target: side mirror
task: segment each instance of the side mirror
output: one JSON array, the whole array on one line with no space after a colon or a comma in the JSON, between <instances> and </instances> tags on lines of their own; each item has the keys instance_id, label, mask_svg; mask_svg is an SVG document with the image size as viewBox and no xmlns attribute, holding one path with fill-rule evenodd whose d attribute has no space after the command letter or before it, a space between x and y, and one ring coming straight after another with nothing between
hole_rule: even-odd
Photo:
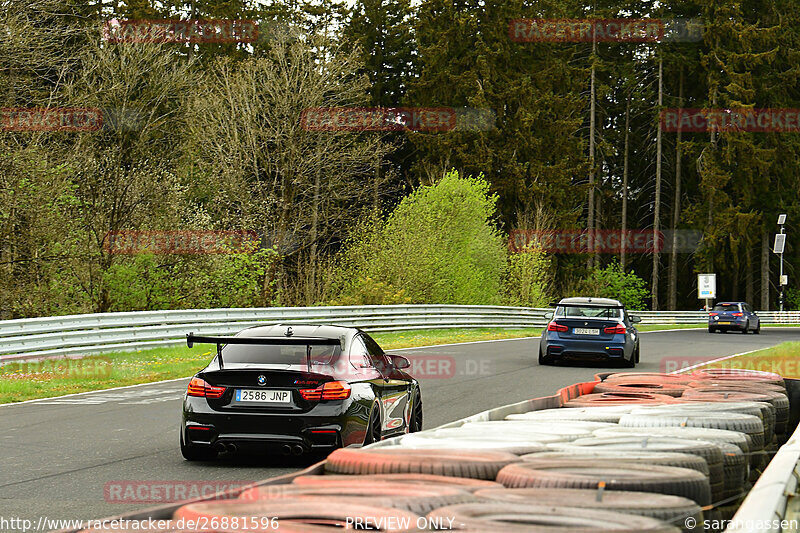
<instances>
[{"instance_id":1,"label":"side mirror","mask_svg":"<svg viewBox=\"0 0 800 533\"><path fill-rule=\"evenodd\" d=\"M548 320L552 319L554 315L553 312L547 312L544 314L544 318Z\"/></svg>"},{"instance_id":2,"label":"side mirror","mask_svg":"<svg viewBox=\"0 0 800 533\"><path fill-rule=\"evenodd\" d=\"M409 368L411 365L410 361L406 357L399 355L391 354L387 354L391 361L394 367L398 369L402 369Z\"/></svg>"},{"instance_id":3,"label":"side mirror","mask_svg":"<svg viewBox=\"0 0 800 533\"><path fill-rule=\"evenodd\" d=\"M631 315L630 317L630 321L633 323L639 323L642 321L641 317L635 315Z\"/></svg>"}]
</instances>

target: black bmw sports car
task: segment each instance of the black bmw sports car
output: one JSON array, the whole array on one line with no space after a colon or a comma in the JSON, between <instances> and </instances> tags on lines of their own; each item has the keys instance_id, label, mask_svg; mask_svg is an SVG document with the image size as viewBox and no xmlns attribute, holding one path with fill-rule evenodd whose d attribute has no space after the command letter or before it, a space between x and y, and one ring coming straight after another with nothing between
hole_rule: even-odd
<instances>
[{"instance_id":1,"label":"black bmw sports car","mask_svg":"<svg viewBox=\"0 0 800 533\"><path fill-rule=\"evenodd\" d=\"M216 337L187 335L187 344L210 343L217 345L217 354L209 365L192 378L184 398L180 440L182 455L188 460L212 460L222 451L249 450L298 455L311 451L329 451L335 448L368 444L386 437L420 430L422 426L422 400L418 382L403 370L411 365L403 356L386 354L370 336L356 328L309 325L272 325L247 328L234 336Z\"/></svg>"}]
</instances>

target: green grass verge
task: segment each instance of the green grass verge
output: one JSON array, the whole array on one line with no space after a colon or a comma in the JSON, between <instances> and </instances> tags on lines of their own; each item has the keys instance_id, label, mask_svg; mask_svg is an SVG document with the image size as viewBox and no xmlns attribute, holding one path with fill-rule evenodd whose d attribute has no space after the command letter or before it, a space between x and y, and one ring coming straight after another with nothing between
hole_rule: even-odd
<instances>
[{"instance_id":1,"label":"green grass verge","mask_svg":"<svg viewBox=\"0 0 800 533\"><path fill-rule=\"evenodd\" d=\"M191 348L180 346L125 352L117 352L91 356L78 360L49 360L27 363L12 363L0 367L0 404L36 399L191 376L206 365L212 357L212 348L206 345ZM541 329L487 329L472 329L417 330L401 332L377 332L372 336L387 350L419 346L523 337L540 335Z\"/></svg>"},{"instance_id":2,"label":"green grass verge","mask_svg":"<svg viewBox=\"0 0 800 533\"><path fill-rule=\"evenodd\" d=\"M718 368L755 370L776 373L785 378L800 379L800 342L786 342L779 345L703 366L698 368Z\"/></svg>"},{"instance_id":3,"label":"green grass verge","mask_svg":"<svg viewBox=\"0 0 800 533\"><path fill-rule=\"evenodd\" d=\"M386 350L443 344L516 338L537 336L541 335L541 328L513 329L480 328L476 329L452 329L430 330L416 330L392 332L377 332L369 334Z\"/></svg>"}]
</instances>

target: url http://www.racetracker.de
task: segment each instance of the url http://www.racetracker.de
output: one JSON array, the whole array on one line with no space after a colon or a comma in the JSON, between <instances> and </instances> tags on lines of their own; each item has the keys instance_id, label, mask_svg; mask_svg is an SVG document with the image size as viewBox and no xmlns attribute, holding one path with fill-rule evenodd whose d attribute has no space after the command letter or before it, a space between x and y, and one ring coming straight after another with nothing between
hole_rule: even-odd
<instances>
[{"instance_id":1,"label":"url http://www.racetracker.de","mask_svg":"<svg viewBox=\"0 0 800 533\"><path fill-rule=\"evenodd\" d=\"M195 519L162 520L152 519L133 520L125 519L54 519L42 516L35 519L15 517L0 516L0 533L25 533L33 531L42 532L60 530L78 530L129 531L170 531L177 530L212 531L231 528L241 531L265 531L278 529L279 523L277 517L199 517Z\"/></svg>"},{"instance_id":2,"label":"url http://www.racetracker.de","mask_svg":"<svg viewBox=\"0 0 800 533\"><path fill-rule=\"evenodd\" d=\"M186 530L200 532L215 532L221 530L235 530L242 533L250 532L259 533L279 529L279 521L277 517L256 516L226 516L187 518L172 520L151 518L138 520L118 518L81 520L77 519L55 519L40 517L36 520L17 517L0 517L0 532L26 533L33 531L76 530L118 531L122 532L137 531L150 532ZM410 530L414 525L408 517L383 516L379 517L359 517L346 518L345 529L375 530L379 531L394 530ZM434 518L418 517L416 524L418 530L454 530L454 518L438 517Z\"/></svg>"}]
</instances>

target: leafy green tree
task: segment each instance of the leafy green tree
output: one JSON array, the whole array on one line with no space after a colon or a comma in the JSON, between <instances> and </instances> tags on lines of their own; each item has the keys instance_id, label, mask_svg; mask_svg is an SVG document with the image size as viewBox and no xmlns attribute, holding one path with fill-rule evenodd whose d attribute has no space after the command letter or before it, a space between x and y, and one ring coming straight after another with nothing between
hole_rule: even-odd
<instances>
[{"instance_id":1,"label":"leafy green tree","mask_svg":"<svg viewBox=\"0 0 800 533\"><path fill-rule=\"evenodd\" d=\"M501 283L506 264L505 239L494 224L497 196L489 193L489 184L481 177L460 177L457 171L450 171L436 185L420 188L402 200L386 220L372 223L341 251L342 261L340 269L341 297L369 293L362 285L380 283L410 298L410 303L497 304L501 302Z\"/></svg>"},{"instance_id":2,"label":"leafy green tree","mask_svg":"<svg viewBox=\"0 0 800 533\"><path fill-rule=\"evenodd\" d=\"M398 107L405 103L408 83L416 77L415 60L417 53L413 29L414 13L409 0L360 0L352 7L341 37L359 48L363 64L361 72L369 78L369 105L373 107ZM403 132L389 132L386 139L394 145L394 150L383 159L376 158L374 165L374 183L384 182L380 188L376 187L373 199L373 209L376 214L380 213L385 203L394 203L414 160L413 147Z\"/></svg>"},{"instance_id":3,"label":"leafy green tree","mask_svg":"<svg viewBox=\"0 0 800 533\"><path fill-rule=\"evenodd\" d=\"M360 47L364 66L363 70L368 76L371 82L370 95L372 106L390 107L400 105L403 101L406 91L406 84L414 75L415 42L413 37L412 18L412 11L409 0L359 0L353 8L348 22L343 32L344 36Z\"/></svg>"},{"instance_id":4,"label":"leafy green tree","mask_svg":"<svg viewBox=\"0 0 800 533\"><path fill-rule=\"evenodd\" d=\"M546 307L549 303L551 294L552 276L550 258L539 249L529 245L519 253L513 253L509 255L507 271L504 280L504 300L507 305L529 307Z\"/></svg>"},{"instance_id":5,"label":"leafy green tree","mask_svg":"<svg viewBox=\"0 0 800 533\"><path fill-rule=\"evenodd\" d=\"M800 310L800 290L792 287L786 289L786 300L784 310Z\"/></svg>"},{"instance_id":6,"label":"leafy green tree","mask_svg":"<svg viewBox=\"0 0 800 533\"><path fill-rule=\"evenodd\" d=\"M583 296L604 297L618 300L629 309L640 310L644 309L650 296L647 282L632 271L626 272L621 269L619 264L616 260L602 268L595 268L583 282L579 294Z\"/></svg>"},{"instance_id":7,"label":"leafy green tree","mask_svg":"<svg viewBox=\"0 0 800 533\"><path fill-rule=\"evenodd\" d=\"M117 311L130 311L193 308L262 307L275 304L274 280L270 273L279 258L274 248L258 248L255 243L251 243L244 250L224 254L187 256L139 254L117 263L104 272L104 283L108 289L110 306Z\"/></svg>"},{"instance_id":8,"label":"leafy green tree","mask_svg":"<svg viewBox=\"0 0 800 533\"><path fill-rule=\"evenodd\" d=\"M291 39L288 35L274 41L269 55L236 62L227 60L217 62L205 78L205 85L193 96L190 117L191 155L185 158L185 165L200 175L187 176L187 184L215 221L226 227L233 225L256 230L277 246L283 259L277 271L281 293L292 303L308 306L324 298L315 288L319 286L318 271L326 253L348 235L350 225L368 211L375 190L383 184L374 177L373 164L390 150L379 132L316 131L303 126L305 113L316 108L358 107L365 104L368 79L357 73L362 66L358 52L343 43L333 43L323 35L310 36L304 41ZM304 275L308 275L302 283L291 283Z\"/></svg>"},{"instance_id":9,"label":"leafy green tree","mask_svg":"<svg viewBox=\"0 0 800 533\"><path fill-rule=\"evenodd\" d=\"M587 70L576 61L578 49L572 45L515 42L508 36L511 19L537 16L568 17L578 14L560 2L535 2L531 6L519 0L491 0L483 3L425 0L420 4L416 33L419 50L419 77L410 85L409 102L422 106L465 107L486 110L495 114L494 127L485 131L418 132L410 136L418 153L414 171L421 184L435 181L446 169L455 168L468 175L482 172L500 198L499 209L504 222L515 228L518 215L532 211L538 202L547 205L559 227L570 227L578 221L574 207L585 191L574 182L588 172L580 130L584 118L585 98L581 95Z\"/></svg>"},{"instance_id":10,"label":"leafy green tree","mask_svg":"<svg viewBox=\"0 0 800 533\"><path fill-rule=\"evenodd\" d=\"M783 132L767 133L724 131L707 133L696 160L698 171L698 193L687 212L688 218L695 226L704 226L704 245L696 257L695 269L719 273L718 283L731 299L738 299L743 276L746 298L753 298L753 276L757 263L761 263L762 306L769 306L769 253L766 246L761 246L761 262L755 258L759 245L768 240L778 213L794 211L798 204L795 192L800 186L797 159L785 155L795 153L800 149L797 135ZM800 103L800 93L797 88L798 70L795 60L800 40L795 11L787 19L783 14L788 4L779 0L766 0L749 3L727 0L704 5L703 15L707 26L706 49L701 57L707 93L705 106L712 108L796 108Z\"/></svg>"}]
</instances>

